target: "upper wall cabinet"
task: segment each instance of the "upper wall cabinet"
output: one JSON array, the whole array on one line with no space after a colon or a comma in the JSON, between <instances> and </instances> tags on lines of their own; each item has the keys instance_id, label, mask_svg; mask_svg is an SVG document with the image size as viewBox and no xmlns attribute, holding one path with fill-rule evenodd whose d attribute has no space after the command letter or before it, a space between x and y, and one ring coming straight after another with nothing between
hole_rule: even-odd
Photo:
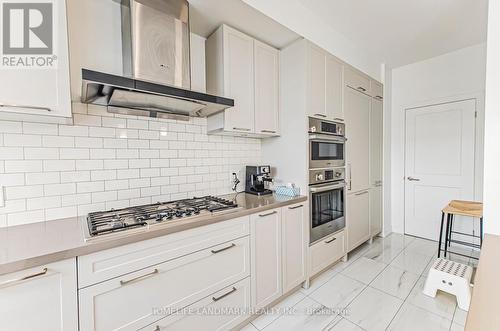
<instances>
[{"instance_id":1,"label":"upper wall cabinet","mask_svg":"<svg viewBox=\"0 0 500 331\"><path fill-rule=\"evenodd\" d=\"M383 100L383 85L373 80L371 80L370 83L370 95L374 97L375 99L379 100Z\"/></svg>"},{"instance_id":2,"label":"upper wall cabinet","mask_svg":"<svg viewBox=\"0 0 500 331\"><path fill-rule=\"evenodd\" d=\"M345 71L345 84L350 87L360 92L367 94L369 94L370 90L370 79L352 68L346 68Z\"/></svg>"},{"instance_id":3,"label":"upper wall cabinet","mask_svg":"<svg viewBox=\"0 0 500 331\"><path fill-rule=\"evenodd\" d=\"M235 99L235 106L208 118L208 132L223 134L257 136L270 136L279 134L279 97L278 88L279 84L278 51L226 25L222 25L207 39L206 46L207 81L207 93L221 95Z\"/></svg>"},{"instance_id":4,"label":"upper wall cabinet","mask_svg":"<svg viewBox=\"0 0 500 331\"><path fill-rule=\"evenodd\" d=\"M306 98L308 113L309 116L337 121L344 121L344 116L342 106L342 73L343 67L342 63L324 50L309 42L306 42L307 52L307 71L306 75L307 79L307 94Z\"/></svg>"},{"instance_id":5,"label":"upper wall cabinet","mask_svg":"<svg viewBox=\"0 0 500 331\"><path fill-rule=\"evenodd\" d=\"M13 38L17 35L13 33L9 44L15 49L12 55L4 54L3 63L7 60L9 64L0 67L0 112L10 112L34 115L45 115L63 117L71 117L70 85L69 76L68 45L65 1L55 1L53 8L55 28L52 35L40 37L34 35L29 37ZM43 49L44 54L37 55L38 51L32 51L34 47ZM10 19L14 20L16 15L12 14ZM4 45L8 42L6 37ZM52 44L53 50L49 49Z\"/></svg>"}]
</instances>

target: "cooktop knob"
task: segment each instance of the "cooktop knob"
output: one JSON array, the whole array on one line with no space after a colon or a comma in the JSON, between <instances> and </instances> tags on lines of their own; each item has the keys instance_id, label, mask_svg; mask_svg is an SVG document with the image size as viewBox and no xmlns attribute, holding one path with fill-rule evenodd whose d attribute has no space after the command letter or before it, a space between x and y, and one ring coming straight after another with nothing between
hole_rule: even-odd
<instances>
[{"instance_id":1,"label":"cooktop knob","mask_svg":"<svg viewBox=\"0 0 500 331\"><path fill-rule=\"evenodd\" d=\"M317 175L316 173L316 181L320 181L324 180L324 177L322 173L318 173Z\"/></svg>"}]
</instances>

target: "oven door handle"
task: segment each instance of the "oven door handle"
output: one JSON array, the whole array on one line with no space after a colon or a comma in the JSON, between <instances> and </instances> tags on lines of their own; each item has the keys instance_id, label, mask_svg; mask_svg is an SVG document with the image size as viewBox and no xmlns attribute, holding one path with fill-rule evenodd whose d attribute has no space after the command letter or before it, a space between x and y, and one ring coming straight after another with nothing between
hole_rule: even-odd
<instances>
[{"instance_id":1,"label":"oven door handle","mask_svg":"<svg viewBox=\"0 0 500 331\"><path fill-rule=\"evenodd\" d=\"M345 137L339 136L335 136L324 134L325 135L314 134L309 136L309 140L312 141L322 142L320 141L334 142L345 143L346 139Z\"/></svg>"},{"instance_id":2,"label":"oven door handle","mask_svg":"<svg viewBox=\"0 0 500 331\"><path fill-rule=\"evenodd\" d=\"M317 193L331 190L343 188L347 185L345 184L347 183L343 182L338 184L318 187L310 187L310 192L315 193Z\"/></svg>"}]
</instances>

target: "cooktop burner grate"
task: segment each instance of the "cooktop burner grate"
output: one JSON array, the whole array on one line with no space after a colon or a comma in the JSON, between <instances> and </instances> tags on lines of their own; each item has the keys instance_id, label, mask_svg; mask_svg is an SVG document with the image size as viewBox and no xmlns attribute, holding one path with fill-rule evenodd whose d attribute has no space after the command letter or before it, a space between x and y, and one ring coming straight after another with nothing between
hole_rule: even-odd
<instances>
[{"instance_id":1,"label":"cooktop burner grate","mask_svg":"<svg viewBox=\"0 0 500 331\"><path fill-rule=\"evenodd\" d=\"M129 230L129 229L145 227L149 225L165 222L176 219L186 218L203 214L221 211L238 207L238 205L233 201L213 196L205 196L189 199L185 199L169 202L160 202L153 204L100 212L89 213L87 217L87 223L90 237L95 237L101 235Z\"/></svg>"}]
</instances>

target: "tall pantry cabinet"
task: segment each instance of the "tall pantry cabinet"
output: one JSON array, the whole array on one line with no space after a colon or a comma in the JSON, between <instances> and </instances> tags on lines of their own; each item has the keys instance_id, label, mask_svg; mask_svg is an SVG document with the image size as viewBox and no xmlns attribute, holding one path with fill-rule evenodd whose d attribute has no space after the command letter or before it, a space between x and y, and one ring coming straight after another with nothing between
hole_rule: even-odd
<instances>
[{"instance_id":1,"label":"tall pantry cabinet","mask_svg":"<svg viewBox=\"0 0 500 331\"><path fill-rule=\"evenodd\" d=\"M352 68L346 68L344 74L344 109L346 120L346 136L347 140L346 147L347 195L346 204L347 210L346 214L347 220L347 243L349 252L382 231L382 168L383 106L382 102L383 96L383 89L382 85Z\"/></svg>"}]
</instances>

